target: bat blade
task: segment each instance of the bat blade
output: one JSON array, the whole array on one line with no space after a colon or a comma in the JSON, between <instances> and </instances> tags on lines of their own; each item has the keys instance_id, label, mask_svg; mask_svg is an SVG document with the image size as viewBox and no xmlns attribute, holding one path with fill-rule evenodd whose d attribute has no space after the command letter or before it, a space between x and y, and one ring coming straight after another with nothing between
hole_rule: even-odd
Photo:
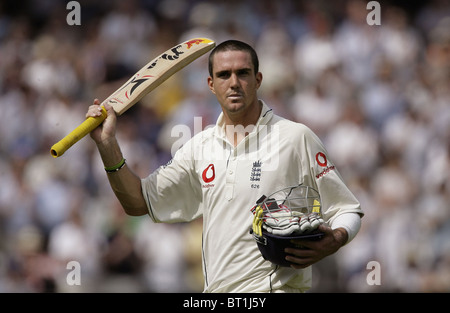
<instances>
[{"instance_id":1,"label":"bat blade","mask_svg":"<svg viewBox=\"0 0 450 313\"><path fill-rule=\"evenodd\" d=\"M117 115L121 115L142 98L157 87L171 76L216 46L214 41L206 38L194 38L181 43L166 51L145 65L126 82L112 94L102 102L102 106L106 103L110 104L113 108ZM103 109L102 116L95 118L87 118L84 122L65 137L51 147L50 152L54 158L61 156L66 150L101 124L106 117L106 111Z\"/></svg>"}]
</instances>

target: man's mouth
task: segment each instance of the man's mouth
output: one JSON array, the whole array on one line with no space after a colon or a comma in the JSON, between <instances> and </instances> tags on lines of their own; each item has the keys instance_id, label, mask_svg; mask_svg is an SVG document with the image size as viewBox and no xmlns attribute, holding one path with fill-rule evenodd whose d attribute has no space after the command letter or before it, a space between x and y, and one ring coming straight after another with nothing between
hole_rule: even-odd
<instances>
[{"instance_id":1,"label":"man's mouth","mask_svg":"<svg viewBox=\"0 0 450 313\"><path fill-rule=\"evenodd\" d=\"M242 98L242 95L240 94L234 93L229 95L228 94L228 98L230 98L232 100L237 100Z\"/></svg>"}]
</instances>

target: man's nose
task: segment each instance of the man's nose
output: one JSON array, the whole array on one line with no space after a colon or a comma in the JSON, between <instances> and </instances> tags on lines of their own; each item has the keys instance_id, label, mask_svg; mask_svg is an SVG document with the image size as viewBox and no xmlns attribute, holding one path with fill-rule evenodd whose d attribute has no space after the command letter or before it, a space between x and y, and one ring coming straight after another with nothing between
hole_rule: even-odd
<instances>
[{"instance_id":1,"label":"man's nose","mask_svg":"<svg viewBox=\"0 0 450 313\"><path fill-rule=\"evenodd\" d=\"M232 73L230 77L230 86L233 87L239 87L239 81L238 76L234 73Z\"/></svg>"}]
</instances>

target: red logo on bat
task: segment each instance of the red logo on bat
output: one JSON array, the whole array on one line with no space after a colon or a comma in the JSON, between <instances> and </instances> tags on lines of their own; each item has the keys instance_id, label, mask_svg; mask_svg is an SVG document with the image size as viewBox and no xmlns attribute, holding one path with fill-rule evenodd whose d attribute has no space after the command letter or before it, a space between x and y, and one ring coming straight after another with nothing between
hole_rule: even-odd
<instances>
[{"instance_id":1,"label":"red logo on bat","mask_svg":"<svg viewBox=\"0 0 450 313\"><path fill-rule=\"evenodd\" d=\"M194 45L192 44L197 44L197 45L204 41L203 39L195 39L191 40L187 42L186 41L187 49L189 49Z\"/></svg>"},{"instance_id":2,"label":"red logo on bat","mask_svg":"<svg viewBox=\"0 0 450 313\"><path fill-rule=\"evenodd\" d=\"M136 88L148 79L154 76L150 75L145 75L140 79L136 79L139 75L138 73L127 85L122 88L122 89L128 86L129 84L133 84L133 85L130 91L130 93L128 96L128 89L125 94L125 95L128 100L130 95L131 97L131 95Z\"/></svg>"}]
</instances>

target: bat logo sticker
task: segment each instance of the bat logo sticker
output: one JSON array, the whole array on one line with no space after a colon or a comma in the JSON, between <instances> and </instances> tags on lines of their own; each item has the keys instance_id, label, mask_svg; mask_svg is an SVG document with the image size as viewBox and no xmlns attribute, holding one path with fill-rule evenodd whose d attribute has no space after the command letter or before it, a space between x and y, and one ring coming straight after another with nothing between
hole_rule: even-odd
<instances>
[{"instance_id":1,"label":"bat logo sticker","mask_svg":"<svg viewBox=\"0 0 450 313\"><path fill-rule=\"evenodd\" d=\"M166 53L161 56L161 58L172 61L178 59L180 55L184 53L183 51L179 51L177 50L183 46L179 45L171 49L171 52L173 52L173 55L168 54Z\"/></svg>"},{"instance_id":2,"label":"bat logo sticker","mask_svg":"<svg viewBox=\"0 0 450 313\"><path fill-rule=\"evenodd\" d=\"M169 50L174 54L165 53L162 55L151 64L150 65L147 69L151 69L155 67L159 59L161 59L161 58L166 60L173 61L178 59L180 55L184 53L183 51L178 51L179 48L182 48L181 44Z\"/></svg>"},{"instance_id":3,"label":"bat logo sticker","mask_svg":"<svg viewBox=\"0 0 450 313\"><path fill-rule=\"evenodd\" d=\"M187 48L188 49L190 49L194 44L198 44L197 45L204 41L203 39L196 39L186 42Z\"/></svg>"},{"instance_id":4,"label":"bat logo sticker","mask_svg":"<svg viewBox=\"0 0 450 313\"><path fill-rule=\"evenodd\" d=\"M150 75L143 75L141 79L137 79L137 78L139 75L138 73L130 82L121 89L122 90L127 87L131 84L133 84L129 94L128 93L128 89L125 94L125 95L128 100L129 98L137 87L150 78L154 76Z\"/></svg>"}]
</instances>

